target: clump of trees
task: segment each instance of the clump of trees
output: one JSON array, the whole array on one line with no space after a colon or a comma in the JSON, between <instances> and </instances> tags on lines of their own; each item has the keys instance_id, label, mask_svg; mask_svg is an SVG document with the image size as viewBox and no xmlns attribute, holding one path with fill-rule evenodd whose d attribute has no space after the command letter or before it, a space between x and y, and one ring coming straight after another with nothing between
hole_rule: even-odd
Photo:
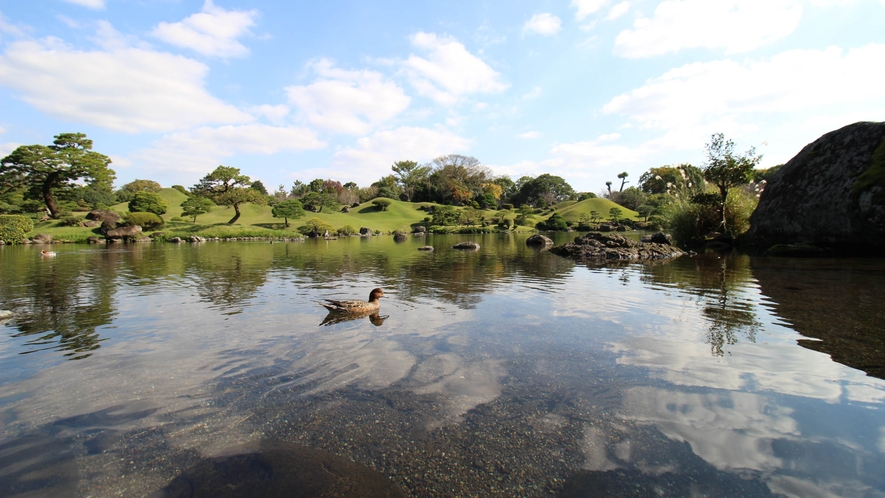
<instances>
[{"instance_id":1,"label":"clump of trees","mask_svg":"<svg viewBox=\"0 0 885 498\"><path fill-rule=\"evenodd\" d=\"M14 198L19 195L22 200L42 200L51 218L59 218L62 211L62 201L70 201L72 206L77 206L81 197L91 197L100 201L107 201L111 196L115 172L108 166L112 163L109 157L92 150L93 142L81 133L63 133L55 136L52 145L22 145L0 161L0 194L14 194L6 199Z\"/></svg>"},{"instance_id":2,"label":"clump of trees","mask_svg":"<svg viewBox=\"0 0 885 498\"><path fill-rule=\"evenodd\" d=\"M751 147L748 151L742 154L737 154L733 151L735 146L732 140L726 140L723 133L712 134L711 140L706 146L707 160L703 168L704 178L719 189L719 209L722 229L727 231L726 204L729 192L732 188L747 184L751 181L755 167L760 161L762 156L755 153L755 148Z\"/></svg>"},{"instance_id":3,"label":"clump of trees","mask_svg":"<svg viewBox=\"0 0 885 498\"><path fill-rule=\"evenodd\" d=\"M755 169L761 158L752 147L743 154L735 153L733 141L726 139L722 132L713 135L705 147L707 159L701 169L684 164L674 167L654 168L643 176L642 189L650 193L656 208L650 213L653 218L657 213L672 230L677 240L686 243L714 234L723 234L733 238L749 229L749 219L758 201L756 193L740 188L752 182L755 175L764 175L765 173Z\"/></svg>"}]
</instances>

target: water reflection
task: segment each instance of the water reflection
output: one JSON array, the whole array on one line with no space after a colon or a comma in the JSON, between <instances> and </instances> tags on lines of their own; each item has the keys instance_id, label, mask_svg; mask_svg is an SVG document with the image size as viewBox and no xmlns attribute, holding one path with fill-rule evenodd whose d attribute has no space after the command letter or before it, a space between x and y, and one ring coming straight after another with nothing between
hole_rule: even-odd
<instances>
[{"instance_id":1,"label":"water reflection","mask_svg":"<svg viewBox=\"0 0 885 498\"><path fill-rule=\"evenodd\" d=\"M71 253L69 261L64 262L59 258L43 259L31 257L28 263L31 267L39 267L40 271L24 271L21 265L4 263L0 277L0 300L5 308L15 312L14 318L8 323L17 330L11 337L26 339L17 354L29 354L45 350L61 350L64 356L74 360L89 358L104 339L97 331L100 327L110 324L116 315L114 298L117 288L115 281L118 254L110 253L98 258Z\"/></svg>"},{"instance_id":2,"label":"water reflection","mask_svg":"<svg viewBox=\"0 0 885 498\"><path fill-rule=\"evenodd\" d=\"M851 322L852 338L876 346L866 335L879 323L878 308L850 302L878 302L882 289L875 265L851 271L845 298L828 307L805 289L820 285L836 295L846 279L824 271L732 255L703 255L662 264L588 267L526 247L518 237L482 238L482 250L467 253L450 250L454 238L410 239L399 245L385 238L274 244L135 245L118 248L63 248L51 262L26 257L28 248L0 249L2 278L0 308L15 307L17 318L0 329L2 449L29 459L27 475L57 476L28 483L36 493L75 488L80 495L144 495L168 485L181 472L233 445L280 440L332 454L377 471L409 495L520 496L605 494L617 497L638 494L743 496L876 495L885 491L885 382L830 360L829 355L795 345L804 329L834 306ZM86 361L58 361L59 348L38 352L21 333L21 324L44 312L58 317L44 329L75 318L90 299L104 311L93 330L105 339ZM327 316L317 301L332 294L361 295L378 286L390 290L382 315ZM0 460L0 490L23 478L13 459ZM87 290L53 301L46 285L81 286ZM52 433L58 420L87 420ZM438 248L432 254L416 250L428 242ZM794 303L780 293L803 295ZM829 352L826 334L819 350Z\"/></svg>"},{"instance_id":3,"label":"water reflection","mask_svg":"<svg viewBox=\"0 0 885 498\"><path fill-rule=\"evenodd\" d=\"M646 265L643 281L653 284L681 289L694 301L699 305L708 324L705 340L710 346L710 353L715 356L723 356L728 351L728 347L737 343L741 338L745 341L755 342L758 330L761 325L757 318L756 304L750 291L755 284L749 263L749 256L737 253L718 253L703 255L691 258L681 258L673 264Z\"/></svg>"},{"instance_id":4,"label":"water reflection","mask_svg":"<svg viewBox=\"0 0 885 498\"><path fill-rule=\"evenodd\" d=\"M885 318L885 285L885 269L879 260L872 260L757 258L752 261L753 274L758 281L762 293L769 298L771 307L783 322L807 338L797 341L804 347L831 355L834 360L865 372L879 378L885 379Z\"/></svg>"},{"instance_id":5,"label":"water reflection","mask_svg":"<svg viewBox=\"0 0 885 498\"><path fill-rule=\"evenodd\" d=\"M375 326L381 326L388 317L389 319L389 315L382 315L378 312L364 312L342 311L330 311L319 325L322 326L328 326L350 321L357 320L368 317L369 321Z\"/></svg>"}]
</instances>

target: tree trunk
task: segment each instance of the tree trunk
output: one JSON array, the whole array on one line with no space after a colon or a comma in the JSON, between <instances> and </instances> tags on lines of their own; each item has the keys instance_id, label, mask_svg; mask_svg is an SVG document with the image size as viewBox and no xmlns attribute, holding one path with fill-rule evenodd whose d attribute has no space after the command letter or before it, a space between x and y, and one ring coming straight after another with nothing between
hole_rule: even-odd
<instances>
[{"instance_id":1,"label":"tree trunk","mask_svg":"<svg viewBox=\"0 0 885 498\"><path fill-rule=\"evenodd\" d=\"M58 173L51 173L42 184L42 195L45 203L50 212L51 219L57 218L58 213L58 209L52 196L51 190L52 186L56 181L58 177Z\"/></svg>"},{"instance_id":2,"label":"tree trunk","mask_svg":"<svg viewBox=\"0 0 885 498\"><path fill-rule=\"evenodd\" d=\"M726 204L728 193L728 187L720 187L721 203L720 207L721 223L722 229L727 232L726 221Z\"/></svg>"},{"instance_id":3,"label":"tree trunk","mask_svg":"<svg viewBox=\"0 0 885 498\"><path fill-rule=\"evenodd\" d=\"M230 225L235 223L241 215L239 207L239 203L234 203L233 206L235 210L235 216L227 223Z\"/></svg>"}]
</instances>

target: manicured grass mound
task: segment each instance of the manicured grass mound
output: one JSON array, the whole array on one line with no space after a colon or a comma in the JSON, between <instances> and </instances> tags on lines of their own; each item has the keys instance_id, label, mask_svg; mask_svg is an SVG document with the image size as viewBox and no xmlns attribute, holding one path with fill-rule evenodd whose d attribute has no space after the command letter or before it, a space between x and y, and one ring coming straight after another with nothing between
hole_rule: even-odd
<instances>
[{"instance_id":1,"label":"manicured grass mound","mask_svg":"<svg viewBox=\"0 0 885 498\"><path fill-rule=\"evenodd\" d=\"M639 220L639 214L635 211L626 208L617 204L610 200L601 198L591 198L572 204L561 209L557 206L556 212L568 221L577 224L580 220L582 214L590 215L591 211L597 211L602 220L609 220L609 213L612 208L617 208L622 211L621 216L627 219Z\"/></svg>"}]
</instances>

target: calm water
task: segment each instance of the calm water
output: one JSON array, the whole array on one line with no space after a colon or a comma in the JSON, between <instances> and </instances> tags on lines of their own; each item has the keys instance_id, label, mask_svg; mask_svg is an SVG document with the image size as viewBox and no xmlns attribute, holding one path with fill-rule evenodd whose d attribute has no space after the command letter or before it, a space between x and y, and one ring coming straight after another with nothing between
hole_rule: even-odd
<instances>
[{"instance_id":1,"label":"calm water","mask_svg":"<svg viewBox=\"0 0 885 498\"><path fill-rule=\"evenodd\" d=\"M0 324L0 496L142 496L157 492L186 470L250 441L283 442L346 458L413 496L591 496L885 496L885 260L797 260L709 254L661 264L590 268L525 246L523 236L437 236L395 244L390 237L297 243L208 243L196 245L52 246L59 256L43 260L35 247L0 247L0 308L14 311L16 317ZM366 298L374 286L386 290L379 316L336 321L316 302L325 298ZM449 248L464 238L480 241L480 251L460 252ZM430 253L415 250L426 243L437 249Z\"/></svg>"}]
</instances>

